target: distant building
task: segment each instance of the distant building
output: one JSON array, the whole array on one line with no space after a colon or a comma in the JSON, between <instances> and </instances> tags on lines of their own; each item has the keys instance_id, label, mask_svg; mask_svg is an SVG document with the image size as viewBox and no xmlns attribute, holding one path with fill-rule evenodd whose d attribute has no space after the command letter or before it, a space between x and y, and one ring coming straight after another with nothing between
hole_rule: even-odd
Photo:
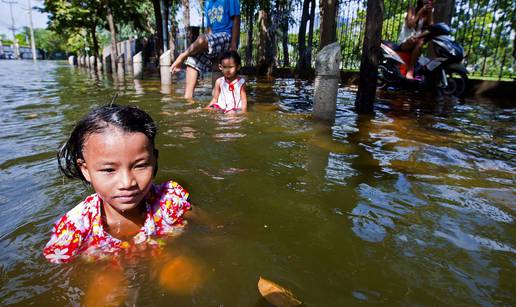
<instances>
[{"instance_id":1,"label":"distant building","mask_svg":"<svg viewBox=\"0 0 516 307\"><path fill-rule=\"evenodd\" d=\"M2 44L0 44L0 59L15 59L14 45L9 46L5 46ZM22 59L32 59L32 51L30 47L26 47L23 46L19 47L20 57ZM40 49L36 49L36 53L37 59L43 59L44 57L44 52Z\"/></svg>"}]
</instances>

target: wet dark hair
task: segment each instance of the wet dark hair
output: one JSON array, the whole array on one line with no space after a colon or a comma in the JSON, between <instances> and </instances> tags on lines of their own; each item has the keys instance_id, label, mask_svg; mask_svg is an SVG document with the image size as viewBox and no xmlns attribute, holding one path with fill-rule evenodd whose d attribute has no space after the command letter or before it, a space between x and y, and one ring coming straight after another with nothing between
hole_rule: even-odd
<instances>
[{"instance_id":1,"label":"wet dark hair","mask_svg":"<svg viewBox=\"0 0 516 307\"><path fill-rule=\"evenodd\" d=\"M155 138L157 131L157 127L150 115L136 107L128 106L122 106L114 104L110 104L95 108L80 120L75 127L67 141L60 150L57 155L59 169L66 177L74 179L79 179L86 183L88 183L81 171L77 160L80 159L84 160L83 153L84 143L88 136L95 133L101 133L110 125L114 126L125 132L140 132L146 135L151 142L154 149L154 154L157 160L158 151L155 148ZM154 174L156 174L157 168L157 163Z\"/></svg>"},{"instance_id":2,"label":"wet dark hair","mask_svg":"<svg viewBox=\"0 0 516 307\"><path fill-rule=\"evenodd\" d=\"M219 60L219 64L221 64L223 60L228 59L233 59L238 66L241 66L241 58L237 52L232 50L230 51L225 51L220 55Z\"/></svg>"}]
</instances>

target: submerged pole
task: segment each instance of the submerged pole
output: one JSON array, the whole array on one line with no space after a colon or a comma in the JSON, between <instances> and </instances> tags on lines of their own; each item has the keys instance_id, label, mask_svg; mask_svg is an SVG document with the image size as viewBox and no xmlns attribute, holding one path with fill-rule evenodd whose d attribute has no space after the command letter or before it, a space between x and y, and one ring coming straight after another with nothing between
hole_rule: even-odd
<instances>
[{"instance_id":1,"label":"submerged pole","mask_svg":"<svg viewBox=\"0 0 516 307\"><path fill-rule=\"evenodd\" d=\"M95 59L97 60L96 63L97 63L97 67L96 67L98 72L102 72L103 70L103 63L100 58Z\"/></svg>"},{"instance_id":2,"label":"submerged pole","mask_svg":"<svg viewBox=\"0 0 516 307\"><path fill-rule=\"evenodd\" d=\"M118 77L123 78L125 74L125 66L124 61L125 55L124 53L120 53L118 56L117 61L117 71Z\"/></svg>"},{"instance_id":3,"label":"submerged pole","mask_svg":"<svg viewBox=\"0 0 516 307\"><path fill-rule=\"evenodd\" d=\"M168 50L161 55L159 60L160 64L160 72L161 84L171 84L171 76L170 67L172 63L171 64L171 59L170 55L172 51Z\"/></svg>"},{"instance_id":4,"label":"submerged pole","mask_svg":"<svg viewBox=\"0 0 516 307\"><path fill-rule=\"evenodd\" d=\"M134 78L137 79L142 79L143 77L143 60L142 53L141 51L134 55L132 59L133 67Z\"/></svg>"},{"instance_id":5,"label":"submerged pole","mask_svg":"<svg viewBox=\"0 0 516 307\"><path fill-rule=\"evenodd\" d=\"M28 7L29 25L31 42L31 46L33 61L36 61L37 59L36 47L34 33L33 29L32 10L31 2L32 1L28 0Z\"/></svg>"},{"instance_id":6,"label":"submerged pole","mask_svg":"<svg viewBox=\"0 0 516 307\"><path fill-rule=\"evenodd\" d=\"M323 47L321 51L317 54L315 66L316 66L316 73L314 91L313 118L333 122L335 119L337 94L340 78L341 51L339 43L333 43Z\"/></svg>"},{"instance_id":7,"label":"submerged pole","mask_svg":"<svg viewBox=\"0 0 516 307\"><path fill-rule=\"evenodd\" d=\"M111 51L106 48L105 47L102 53L103 61L106 73L109 73L116 72L116 63L113 59Z\"/></svg>"},{"instance_id":8,"label":"submerged pole","mask_svg":"<svg viewBox=\"0 0 516 307\"><path fill-rule=\"evenodd\" d=\"M95 56L90 56L89 59L89 63L88 67L92 70L95 70L96 69L95 65L96 67L96 60Z\"/></svg>"},{"instance_id":9,"label":"submerged pole","mask_svg":"<svg viewBox=\"0 0 516 307\"><path fill-rule=\"evenodd\" d=\"M77 58L74 56L72 55L68 57L68 61L70 65L74 66L77 65Z\"/></svg>"},{"instance_id":10,"label":"submerged pole","mask_svg":"<svg viewBox=\"0 0 516 307\"><path fill-rule=\"evenodd\" d=\"M376 98L376 91L378 71L378 65L380 57L380 51L382 26L384 9L384 4L383 0L367 0L367 6L366 29L365 31L360 69L359 81L357 95L355 103L355 108L358 113L374 113L374 102Z\"/></svg>"}]
</instances>

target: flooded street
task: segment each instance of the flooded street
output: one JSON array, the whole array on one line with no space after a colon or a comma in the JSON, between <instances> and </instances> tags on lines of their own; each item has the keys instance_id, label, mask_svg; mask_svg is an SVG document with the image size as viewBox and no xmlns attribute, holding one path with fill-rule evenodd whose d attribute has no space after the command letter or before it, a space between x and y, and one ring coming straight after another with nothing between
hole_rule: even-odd
<instances>
[{"instance_id":1,"label":"flooded street","mask_svg":"<svg viewBox=\"0 0 516 307\"><path fill-rule=\"evenodd\" d=\"M127 267L130 297L126 302L140 306L266 306L256 287L259 276L269 278L289 289L307 306L401 305L510 306L516 303L516 192L516 107L512 104L473 99L464 102L430 101L427 94L382 93L373 117L355 115L354 109L355 91L344 88L339 89L336 123L331 127L310 120L313 83L289 79L259 80L253 77L248 80L249 112L243 115L227 116L201 109L209 103L211 79L207 77L199 91L199 101L192 103L181 98L183 86L162 87L157 79L136 81L129 77L119 81L59 62L0 61L2 127L0 134L0 304L55 306L80 304L96 267L78 262L60 266L47 263L41 254L54 222L93 191L79 182L67 180L57 170L56 152L68 136L77 120L93 107L108 103L117 92L117 103L135 105L148 112L158 124L159 169L155 182L175 179L190 192L192 204L202 208L216 227L191 224L181 237L170 240L165 248L171 253L185 255L203 265L204 282L187 295L173 294L160 287L147 259Z\"/></svg>"}]
</instances>

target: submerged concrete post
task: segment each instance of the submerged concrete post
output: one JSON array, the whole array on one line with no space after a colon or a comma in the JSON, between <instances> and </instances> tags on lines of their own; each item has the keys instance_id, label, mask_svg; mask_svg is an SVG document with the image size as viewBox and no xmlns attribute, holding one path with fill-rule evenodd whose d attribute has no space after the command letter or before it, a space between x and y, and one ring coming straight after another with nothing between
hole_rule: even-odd
<instances>
[{"instance_id":1,"label":"submerged concrete post","mask_svg":"<svg viewBox=\"0 0 516 307\"><path fill-rule=\"evenodd\" d=\"M142 53L140 50L132 59L133 64L133 68L134 78L137 79L142 79L143 77L143 60Z\"/></svg>"},{"instance_id":2,"label":"submerged concrete post","mask_svg":"<svg viewBox=\"0 0 516 307\"><path fill-rule=\"evenodd\" d=\"M125 69L124 58L125 55L123 53L119 55L117 59L117 73L120 78L123 78L125 73Z\"/></svg>"},{"instance_id":3,"label":"submerged concrete post","mask_svg":"<svg viewBox=\"0 0 516 307\"><path fill-rule=\"evenodd\" d=\"M340 78L341 49L339 43L333 43L328 45L327 45L317 54L315 66L316 68L316 73L314 89L313 117L327 121L334 121L335 118L337 94Z\"/></svg>"},{"instance_id":4,"label":"submerged concrete post","mask_svg":"<svg viewBox=\"0 0 516 307\"><path fill-rule=\"evenodd\" d=\"M161 84L171 84L171 72L170 74L171 59L170 55L171 53L169 49L168 51L164 52L160 57L160 70Z\"/></svg>"},{"instance_id":5,"label":"submerged concrete post","mask_svg":"<svg viewBox=\"0 0 516 307\"><path fill-rule=\"evenodd\" d=\"M103 68L103 64L101 60L100 59L99 57L97 60L97 67L96 67L98 72L102 72Z\"/></svg>"},{"instance_id":6,"label":"submerged concrete post","mask_svg":"<svg viewBox=\"0 0 516 307\"><path fill-rule=\"evenodd\" d=\"M107 73L111 73L113 72L112 68L113 68L112 62L112 58L111 54L108 54L104 56L104 63L105 69Z\"/></svg>"},{"instance_id":7,"label":"submerged concrete post","mask_svg":"<svg viewBox=\"0 0 516 307\"><path fill-rule=\"evenodd\" d=\"M126 60L125 58L126 63L128 66L132 66L132 59L133 55L131 45L131 41L130 39L126 41L125 42L125 48Z\"/></svg>"},{"instance_id":8,"label":"submerged concrete post","mask_svg":"<svg viewBox=\"0 0 516 307\"><path fill-rule=\"evenodd\" d=\"M68 61L70 65L74 66L77 65L77 58L74 56L72 55L68 57Z\"/></svg>"},{"instance_id":9,"label":"submerged concrete post","mask_svg":"<svg viewBox=\"0 0 516 307\"><path fill-rule=\"evenodd\" d=\"M96 69L95 64L96 60L95 56L90 56L89 59L89 68L93 70L95 70Z\"/></svg>"}]
</instances>

